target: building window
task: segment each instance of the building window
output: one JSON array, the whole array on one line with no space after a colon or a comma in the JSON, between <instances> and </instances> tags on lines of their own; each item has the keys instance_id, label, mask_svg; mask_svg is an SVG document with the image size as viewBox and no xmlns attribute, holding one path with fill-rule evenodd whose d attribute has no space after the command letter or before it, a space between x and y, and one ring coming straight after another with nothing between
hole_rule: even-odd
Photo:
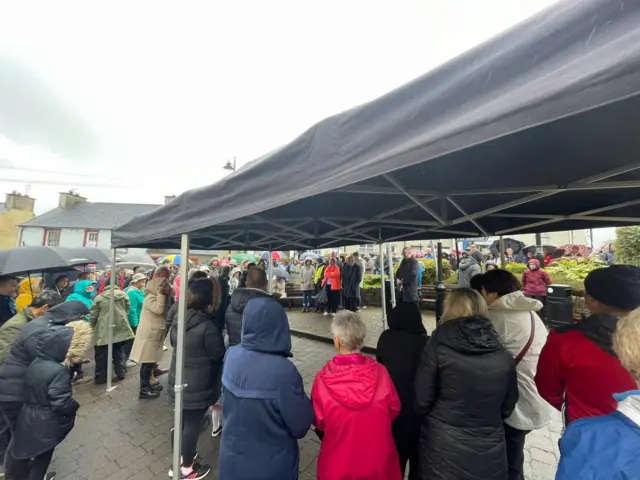
<instances>
[{"instance_id":1,"label":"building window","mask_svg":"<svg viewBox=\"0 0 640 480\"><path fill-rule=\"evenodd\" d=\"M84 246L87 247L97 247L98 243L99 231L95 230L85 230L85 235Z\"/></svg>"},{"instance_id":2,"label":"building window","mask_svg":"<svg viewBox=\"0 0 640 480\"><path fill-rule=\"evenodd\" d=\"M43 245L53 247L58 247L60 243L60 236L61 230L45 230L44 240Z\"/></svg>"}]
</instances>

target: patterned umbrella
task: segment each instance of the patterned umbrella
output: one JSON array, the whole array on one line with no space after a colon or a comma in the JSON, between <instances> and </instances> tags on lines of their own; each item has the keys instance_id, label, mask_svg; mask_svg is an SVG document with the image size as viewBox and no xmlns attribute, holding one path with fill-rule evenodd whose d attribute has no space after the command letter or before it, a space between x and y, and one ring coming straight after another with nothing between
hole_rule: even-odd
<instances>
[{"instance_id":1,"label":"patterned umbrella","mask_svg":"<svg viewBox=\"0 0 640 480\"><path fill-rule=\"evenodd\" d=\"M172 254L161 258L157 260L158 265L159 264L167 264L180 265L181 263L181 255ZM193 263L190 259L189 261L190 264Z\"/></svg>"},{"instance_id":2,"label":"patterned umbrella","mask_svg":"<svg viewBox=\"0 0 640 480\"><path fill-rule=\"evenodd\" d=\"M575 255L583 257L588 257L591 253L591 248L585 245L573 244L567 244L559 247L558 246L558 250L564 250L564 255L566 256Z\"/></svg>"}]
</instances>

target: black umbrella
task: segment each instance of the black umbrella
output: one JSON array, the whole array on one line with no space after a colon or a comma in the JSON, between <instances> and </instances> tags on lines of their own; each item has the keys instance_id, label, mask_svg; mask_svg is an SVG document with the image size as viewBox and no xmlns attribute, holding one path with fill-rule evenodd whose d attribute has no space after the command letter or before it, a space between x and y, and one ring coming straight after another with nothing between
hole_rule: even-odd
<instances>
[{"instance_id":1,"label":"black umbrella","mask_svg":"<svg viewBox=\"0 0 640 480\"><path fill-rule=\"evenodd\" d=\"M516 240L512 238L505 238L503 239L505 251L510 247L513 251L515 255L524 247L524 243L520 241ZM500 240L495 240L492 244L490 248L491 252L498 258L500 254L499 245L500 247Z\"/></svg>"},{"instance_id":2,"label":"black umbrella","mask_svg":"<svg viewBox=\"0 0 640 480\"><path fill-rule=\"evenodd\" d=\"M14 275L27 274L31 272L51 272L49 273L69 271L69 267L85 265L97 263L96 256L87 254L83 249L78 249L58 247L46 247L21 247L3 251L0 251L0 275Z\"/></svg>"}]
</instances>

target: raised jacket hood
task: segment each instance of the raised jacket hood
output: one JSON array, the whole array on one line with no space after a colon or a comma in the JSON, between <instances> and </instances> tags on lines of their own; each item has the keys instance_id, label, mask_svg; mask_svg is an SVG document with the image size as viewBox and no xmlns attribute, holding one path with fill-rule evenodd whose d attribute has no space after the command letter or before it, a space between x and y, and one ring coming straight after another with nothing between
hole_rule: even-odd
<instances>
[{"instance_id":1,"label":"raised jacket hood","mask_svg":"<svg viewBox=\"0 0 640 480\"><path fill-rule=\"evenodd\" d=\"M360 354L353 354L345 356L338 355L328 362L318 375L332 397L344 407L354 410L361 410L367 408L373 401L378 384L380 364L373 359Z\"/></svg>"},{"instance_id":2,"label":"raised jacket hood","mask_svg":"<svg viewBox=\"0 0 640 480\"><path fill-rule=\"evenodd\" d=\"M242 322L242 331L241 344L244 349L252 351L281 355L291 357L291 338L288 319L283 307L275 300L271 298L255 298L248 302L244 311Z\"/></svg>"},{"instance_id":3,"label":"raised jacket hood","mask_svg":"<svg viewBox=\"0 0 640 480\"><path fill-rule=\"evenodd\" d=\"M43 278L34 278L28 279L28 278L21 281L19 285L19 289L18 290L19 294L24 294L31 295L32 290L34 295L37 293L36 290Z\"/></svg>"},{"instance_id":4,"label":"raised jacket hood","mask_svg":"<svg viewBox=\"0 0 640 480\"><path fill-rule=\"evenodd\" d=\"M396 307L389 311L387 317L387 321L390 329L404 331L412 333L417 333L426 334L427 332L424 326L419 306L413 302L399 302Z\"/></svg>"},{"instance_id":5,"label":"raised jacket hood","mask_svg":"<svg viewBox=\"0 0 640 480\"><path fill-rule=\"evenodd\" d=\"M145 284L145 293L156 295L158 292L159 287L164 283L169 283L169 280L165 278L153 278Z\"/></svg>"},{"instance_id":6,"label":"raised jacket hood","mask_svg":"<svg viewBox=\"0 0 640 480\"><path fill-rule=\"evenodd\" d=\"M54 327L51 332L46 337L38 353L38 358L53 361L57 363L62 363L66 360L67 353L71 344L74 333L74 329L66 326Z\"/></svg>"},{"instance_id":7,"label":"raised jacket hood","mask_svg":"<svg viewBox=\"0 0 640 480\"><path fill-rule=\"evenodd\" d=\"M125 292L120 289L118 285L112 286L113 285L109 285L104 288L102 295L110 295L111 290L114 290L115 298L117 299L128 295Z\"/></svg>"},{"instance_id":8,"label":"raised jacket hood","mask_svg":"<svg viewBox=\"0 0 640 480\"><path fill-rule=\"evenodd\" d=\"M447 321L441 324L435 331L432 338L442 344L456 351L468 354L484 354L500 350L502 347L498 335L489 319L481 316L473 316L471 317L464 317Z\"/></svg>"},{"instance_id":9,"label":"raised jacket hood","mask_svg":"<svg viewBox=\"0 0 640 480\"><path fill-rule=\"evenodd\" d=\"M542 309L543 305L540 301L526 296L522 291L517 291L503 296L499 298L489 306L489 310L504 310L527 311L532 311L536 312Z\"/></svg>"},{"instance_id":10,"label":"raised jacket hood","mask_svg":"<svg viewBox=\"0 0 640 480\"><path fill-rule=\"evenodd\" d=\"M460 261L459 267L461 270L465 270L471 266L479 263L472 256L468 256L470 257L465 258Z\"/></svg>"},{"instance_id":11,"label":"raised jacket hood","mask_svg":"<svg viewBox=\"0 0 640 480\"><path fill-rule=\"evenodd\" d=\"M86 292L86 290L89 286L93 285L97 282L90 280L83 280L77 282L74 287L74 293L81 295L89 299L92 299L94 295L94 292Z\"/></svg>"},{"instance_id":12,"label":"raised jacket hood","mask_svg":"<svg viewBox=\"0 0 640 480\"><path fill-rule=\"evenodd\" d=\"M75 300L71 300L58 305L50 309L42 318L43 320L56 325L65 325L70 322L85 316L89 313L89 308L82 302Z\"/></svg>"},{"instance_id":13,"label":"raised jacket hood","mask_svg":"<svg viewBox=\"0 0 640 480\"><path fill-rule=\"evenodd\" d=\"M93 329L89 323L83 320L78 320L67 323L66 327L73 329L73 335L70 346L69 346L64 363L66 365L78 364L82 362L85 357L85 354L92 341Z\"/></svg>"}]
</instances>

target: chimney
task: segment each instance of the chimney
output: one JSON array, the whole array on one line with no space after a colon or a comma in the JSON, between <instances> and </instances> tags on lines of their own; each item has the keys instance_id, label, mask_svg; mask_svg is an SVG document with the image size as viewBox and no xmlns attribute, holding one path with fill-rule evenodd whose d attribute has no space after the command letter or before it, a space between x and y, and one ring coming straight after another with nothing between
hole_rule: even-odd
<instances>
[{"instance_id":1,"label":"chimney","mask_svg":"<svg viewBox=\"0 0 640 480\"><path fill-rule=\"evenodd\" d=\"M170 202L177 197L175 196L177 195L169 195L164 197L164 204L168 204Z\"/></svg>"},{"instance_id":2,"label":"chimney","mask_svg":"<svg viewBox=\"0 0 640 480\"><path fill-rule=\"evenodd\" d=\"M6 210L19 210L24 211L33 212L34 210L35 199L31 198L27 195L23 195L16 191L12 191L14 192L6 194Z\"/></svg>"},{"instance_id":3,"label":"chimney","mask_svg":"<svg viewBox=\"0 0 640 480\"><path fill-rule=\"evenodd\" d=\"M71 208L73 205L86 202L87 199L74 192L72 190L68 192L59 192L59 208Z\"/></svg>"}]
</instances>

